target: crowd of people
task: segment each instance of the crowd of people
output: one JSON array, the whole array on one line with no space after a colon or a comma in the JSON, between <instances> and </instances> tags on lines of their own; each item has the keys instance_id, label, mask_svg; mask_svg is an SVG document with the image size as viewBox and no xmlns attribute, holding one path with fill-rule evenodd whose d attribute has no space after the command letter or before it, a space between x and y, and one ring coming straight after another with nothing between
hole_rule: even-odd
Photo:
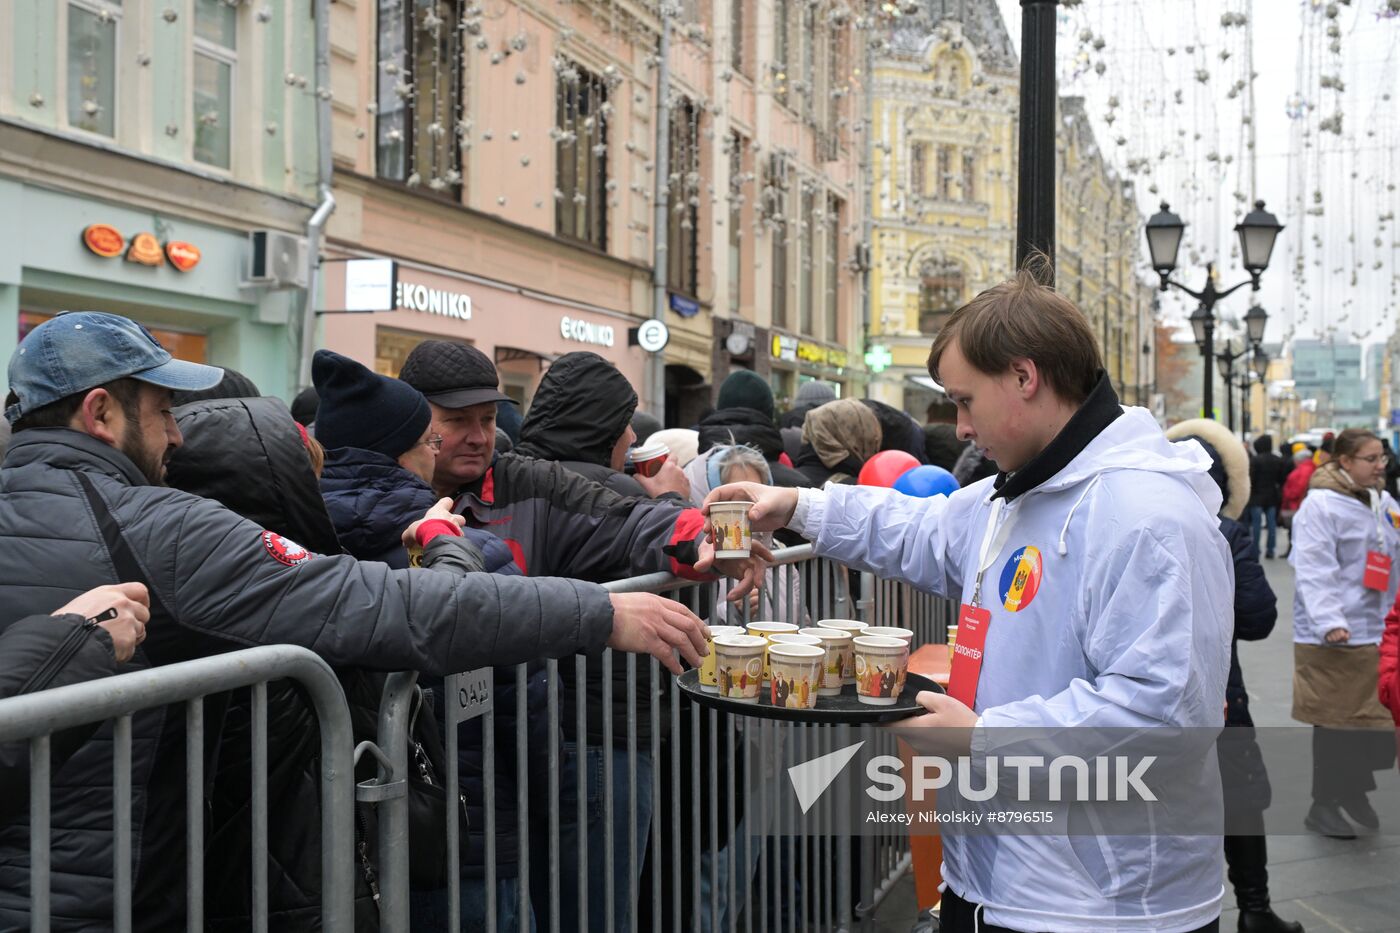
<instances>
[{"instance_id":1,"label":"crowd of people","mask_svg":"<svg viewBox=\"0 0 1400 933\"><path fill-rule=\"evenodd\" d=\"M392 378L326 349L314 354L313 385L288 408L236 372L174 360L142 326L115 314L64 313L32 330L11 358L5 424L12 430L0 474L0 698L272 642L303 645L330 662L343 683L358 738L373 738L386 671L420 671L412 738L431 771L442 764L441 677L458 671L495 666L494 763L485 755L481 717L458 726L459 789L465 808L459 879L414 862L413 929L447 931L448 884L458 886L465 929L482 929L490 899L499 924L603 930L608 899L615 930L662 925L636 896L654 821L682 805L651 748L691 745L688 720L676 736L645 664L559 664L565 729L549 734L547 660L616 649L678 672L705 652L705 627L743 608L776 619L819 610L801 574L772 568L774 550L809 539L820 555L959 600L986 639L969 701L922 693L920 726L1193 726L1252 725L1235 640L1265 638L1278 614L1259 560L1276 557L1276 528L1285 527L1296 573L1294 717L1315 726L1313 831L1339 837L1377 828L1369 776L1395 762L1388 717L1400 726L1395 559L1400 553L1394 459L1371 432L1345 430L1313 451L1256 439L1251 453L1213 421L1182 424L1165 436L1147 411L1120 405L1082 314L1026 272L958 310L938 335L929 362L949 401L929 407L926 425L878 400L838 398L834 385L807 381L784 413L765 378L739 369L719 385L715 408L692 426L663 426L638 409L637 392L611 363L588 351L553 361L525 413L502 391L491 359L467 344L423 341ZM943 930L1087 929L1127 917L1137 930L1216 931L1221 907L1220 845L1179 836L1149 853L1109 837L946 838ZM52 914L55 929L104 928L113 913L112 731L95 725L53 737ZM272 928L318 929L320 894L318 739L310 706L294 688L274 684L267 695ZM140 929L178 928L185 910L183 715L158 708L133 717L133 907ZM236 694L209 703L206 871L224 880L206 903L209 929L248 928L250 698ZM27 926L29 913L28 750L10 745L0 753L0 927ZM551 847L518 819L519 766L544 775L552 750L559 760L559 904L587 885L589 916L548 916L550 874L521 864ZM1258 833L1227 837L1224 850L1245 930L1299 931L1270 910L1261 816ZM865 468L888 450L954 474L961 490L920 499L859 483ZM703 514L712 501L752 500L753 556L717 560ZM1009 607L982 580L1015 547L1034 550L1035 575L1062 580ZM660 570L705 584L693 610L653 594L610 594L598 584ZM357 819L356 925L374 929L377 894L371 824ZM628 453L640 443L668 451L659 470L634 470ZM1364 755L1368 766L1344 779L1321 764L1339 755ZM1267 798L1267 774L1226 775L1257 802ZM705 860L692 866L708 891L723 880ZM537 779L527 786L531 814L547 809ZM487 787L494 793L494 838L486 838Z\"/></svg>"}]
</instances>

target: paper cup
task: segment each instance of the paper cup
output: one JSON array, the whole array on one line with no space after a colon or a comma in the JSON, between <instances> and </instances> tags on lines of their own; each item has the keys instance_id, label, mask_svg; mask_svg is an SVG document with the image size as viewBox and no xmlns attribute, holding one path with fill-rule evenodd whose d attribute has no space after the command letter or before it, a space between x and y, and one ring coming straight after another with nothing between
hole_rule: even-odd
<instances>
[{"instance_id":1,"label":"paper cup","mask_svg":"<svg viewBox=\"0 0 1400 933\"><path fill-rule=\"evenodd\" d=\"M952 661L955 651L958 629L958 625L949 625L947 628L947 644L950 662Z\"/></svg>"},{"instance_id":2,"label":"paper cup","mask_svg":"<svg viewBox=\"0 0 1400 933\"><path fill-rule=\"evenodd\" d=\"M714 531L716 544L715 558L746 558L750 556L751 546L751 536L748 513L753 503L745 501L711 503L709 510L709 514Z\"/></svg>"},{"instance_id":3,"label":"paper cup","mask_svg":"<svg viewBox=\"0 0 1400 933\"><path fill-rule=\"evenodd\" d=\"M824 696L832 696L840 694L844 680L844 671L849 667L854 673L853 644L851 632L827 628L816 627L801 629L798 634L811 636L820 639L827 653L823 666L822 684L818 692Z\"/></svg>"},{"instance_id":4,"label":"paper cup","mask_svg":"<svg viewBox=\"0 0 1400 933\"><path fill-rule=\"evenodd\" d=\"M826 651L819 645L774 642L767 647L772 673L770 696L772 705L786 708L810 709L816 706Z\"/></svg>"},{"instance_id":5,"label":"paper cup","mask_svg":"<svg viewBox=\"0 0 1400 933\"><path fill-rule=\"evenodd\" d=\"M659 442L652 442L635 447L628 451L628 459L637 474L647 477L652 477L656 475L669 457L670 450L666 445Z\"/></svg>"},{"instance_id":6,"label":"paper cup","mask_svg":"<svg viewBox=\"0 0 1400 933\"><path fill-rule=\"evenodd\" d=\"M817 627L820 628L846 632L854 638L860 636L869 626L865 623L857 620L827 619L817 621ZM855 685L854 654L850 652L845 655L845 666L842 672L842 684Z\"/></svg>"},{"instance_id":7,"label":"paper cup","mask_svg":"<svg viewBox=\"0 0 1400 933\"><path fill-rule=\"evenodd\" d=\"M717 693L716 654L714 644L714 638L727 635L745 635L744 629L739 626L710 626L709 630L710 634L706 641L709 652L703 659L699 669L698 682L702 692L711 693Z\"/></svg>"},{"instance_id":8,"label":"paper cup","mask_svg":"<svg viewBox=\"0 0 1400 933\"><path fill-rule=\"evenodd\" d=\"M873 626L867 628L861 633L863 636L895 638L903 641L908 646L912 648L912 640L914 633L909 629L887 626Z\"/></svg>"},{"instance_id":9,"label":"paper cup","mask_svg":"<svg viewBox=\"0 0 1400 933\"><path fill-rule=\"evenodd\" d=\"M775 634L796 634L799 626L790 623L770 621L755 621L748 624L745 629L749 635L765 638L765 642ZM767 683L770 678L770 671L765 657L762 673L762 682Z\"/></svg>"},{"instance_id":10,"label":"paper cup","mask_svg":"<svg viewBox=\"0 0 1400 933\"><path fill-rule=\"evenodd\" d=\"M763 638L745 635L725 635L714 638L714 647L716 656L717 692L722 697L743 702L757 703L758 699L762 669L767 644Z\"/></svg>"},{"instance_id":11,"label":"paper cup","mask_svg":"<svg viewBox=\"0 0 1400 933\"><path fill-rule=\"evenodd\" d=\"M894 705L903 689L907 673L909 647L902 639L874 636L861 636L853 639L858 696L859 702L870 705L885 706Z\"/></svg>"}]
</instances>

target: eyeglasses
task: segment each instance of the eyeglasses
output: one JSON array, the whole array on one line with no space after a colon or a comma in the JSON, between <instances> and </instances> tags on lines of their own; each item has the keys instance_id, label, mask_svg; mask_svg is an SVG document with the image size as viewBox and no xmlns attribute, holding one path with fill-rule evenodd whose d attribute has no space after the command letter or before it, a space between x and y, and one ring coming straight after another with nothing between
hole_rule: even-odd
<instances>
[{"instance_id":1,"label":"eyeglasses","mask_svg":"<svg viewBox=\"0 0 1400 933\"><path fill-rule=\"evenodd\" d=\"M440 434L432 433L426 440L421 442L436 452L440 452L444 439Z\"/></svg>"},{"instance_id":2,"label":"eyeglasses","mask_svg":"<svg viewBox=\"0 0 1400 933\"><path fill-rule=\"evenodd\" d=\"M1372 465L1388 465L1391 461L1391 456L1385 453L1381 453L1367 457L1355 457L1357 461L1366 463Z\"/></svg>"}]
</instances>

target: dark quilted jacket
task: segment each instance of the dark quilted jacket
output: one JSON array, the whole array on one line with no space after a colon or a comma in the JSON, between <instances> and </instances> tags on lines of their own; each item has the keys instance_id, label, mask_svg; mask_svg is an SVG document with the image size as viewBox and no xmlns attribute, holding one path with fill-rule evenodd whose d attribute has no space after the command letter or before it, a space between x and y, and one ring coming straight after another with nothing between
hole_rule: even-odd
<instances>
[{"instance_id":1,"label":"dark quilted jacket","mask_svg":"<svg viewBox=\"0 0 1400 933\"><path fill-rule=\"evenodd\" d=\"M125 455L90 436L66 429L35 429L15 435L0 469L0 600L13 618L45 612L93 586L119 581L76 474L88 477L138 561L156 602L172 615L157 614L132 666L140 669L256 644L287 643L307 646L335 666L363 666L437 674L602 648L611 631L611 605L602 589L575 581L510 579L478 574L460 576L431 571L400 571L342 556L316 556L302 553L216 503L174 489L151 487ZM134 915L140 929L179 929L184 917L184 715L179 706L134 715L132 784ZM53 930L101 928L109 924L112 911L111 726L102 726L53 779ZM28 819L21 817L0 829L0 929L28 926Z\"/></svg>"},{"instance_id":2,"label":"dark quilted jacket","mask_svg":"<svg viewBox=\"0 0 1400 933\"><path fill-rule=\"evenodd\" d=\"M384 561L392 566L407 566L407 554L400 541L401 532L439 499L429 486L387 456L364 450L344 448L330 451L320 482L325 501L346 550L360 559ZM498 667L494 681L496 859L500 879L515 876L519 847L517 812L517 668ZM462 871L467 876L481 876L485 862L485 793L482 719L468 720L459 727L459 783L467 804L468 830L462 840ZM543 774L548 762L547 686L542 665L534 664L527 671L526 705L529 736L527 766L530 774ZM507 544L484 530L467 528L466 535L482 551L487 572L518 576L522 574ZM446 721L439 708L438 723Z\"/></svg>"}]
</instances>

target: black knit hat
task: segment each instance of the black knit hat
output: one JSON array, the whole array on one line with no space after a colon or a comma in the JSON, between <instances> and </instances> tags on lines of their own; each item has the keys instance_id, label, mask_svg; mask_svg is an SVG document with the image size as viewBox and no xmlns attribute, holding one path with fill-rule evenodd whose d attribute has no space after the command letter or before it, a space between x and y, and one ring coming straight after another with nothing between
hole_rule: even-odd
<instances>
[{"instance_id":1,"label":"black knit hat","mask_svg":"<svg viewBox=\"0 0 1400 933\"><path fill-rule=\"evenodd\" d=\"M448 341L428 340L419 344L410 352L401 369L399 378L421 392L428 400L445 408L458 409L488 402L514 401L498 389L499 377L495 366L484 353L472 346Z\"/></svg>"},{"instance_id":2,"label":"black knit hat","mask_svg":"<svg viewBox=\"0 0 1400 933\"><path fill-rule=\"evenodd\" d=\"M431 422L431 409L421 393L403 381L377 374L352 359L325 349L315 352L312 370L314 384L321 401L316 419L316 438L328 449L350 447L368 450L396 459L417 443Z\"/></svg>"},{"instance_id":3,"label":"black knit hat","mask_svg":"<svg viewBox=\"0 0 1400 933\"><path fill-rule=\"evenodd\" d=\"M722 383L719 392L716 407L721 410L740 407L755 410L772 419L775 413L774 399L772 391L766 380L753 371L745 369L738 369L729 375Z\"/></svg>"}]
</instances>

